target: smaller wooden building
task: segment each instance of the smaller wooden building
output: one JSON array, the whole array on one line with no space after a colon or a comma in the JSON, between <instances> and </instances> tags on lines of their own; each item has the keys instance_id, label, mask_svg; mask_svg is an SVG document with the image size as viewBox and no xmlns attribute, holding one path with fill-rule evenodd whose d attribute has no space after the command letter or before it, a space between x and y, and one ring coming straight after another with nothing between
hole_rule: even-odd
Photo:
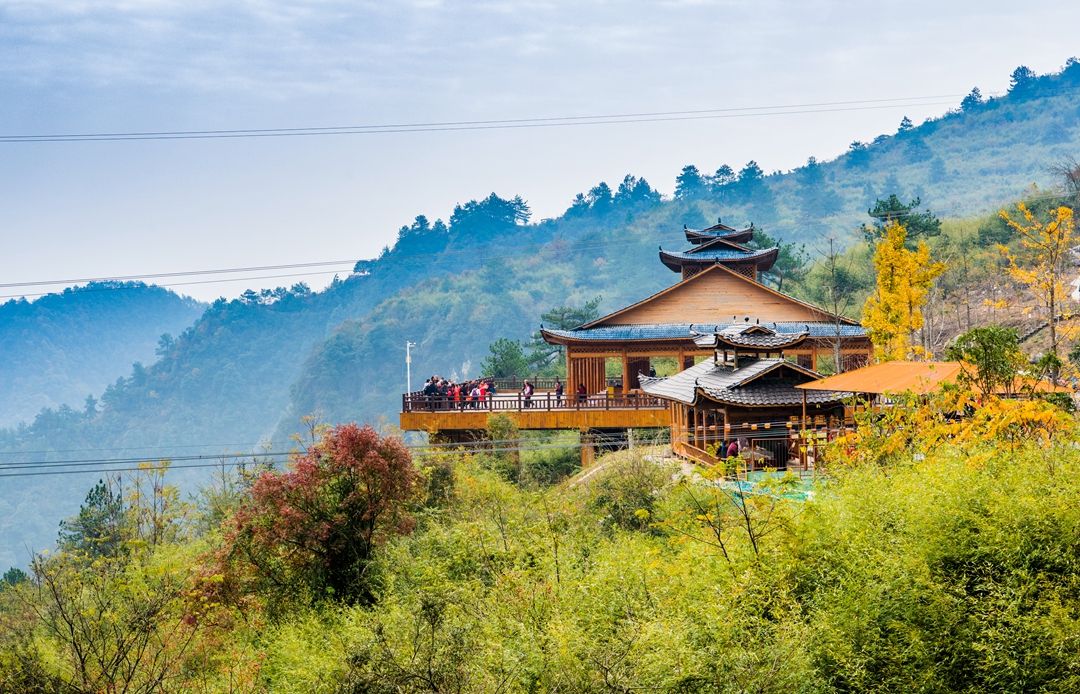
<instances>
[{"instance_id":1,"label":"smaller wooden building","mask_svg":"<svg viewBox=\"0 0 1080 694\"><path fill-rule=\"evenodd\" d=\"M639 377L644 393L670 402L672 447L677 454L709 464L715 463L732 440L736 440L744 457L762 466L784 468L799 457L795 442L805 420L842 419L845 392L799 390L797 386L819 380L820 374L786 359L783 351L797 348L809 338L809 331L782 333L767 325L728 326L709 334L697 334L694 341L698 346L712 349L713 357L667 378Z\"/></svg>"}]
</instances>

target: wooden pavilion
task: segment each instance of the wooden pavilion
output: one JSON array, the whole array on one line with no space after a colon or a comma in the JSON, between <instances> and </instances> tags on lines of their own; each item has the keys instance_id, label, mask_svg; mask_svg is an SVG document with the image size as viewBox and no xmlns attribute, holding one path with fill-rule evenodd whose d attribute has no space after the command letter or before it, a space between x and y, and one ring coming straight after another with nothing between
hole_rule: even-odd
<instances>
[{"instance_id":1,"label":"wooden pavilion","mask_svg":"<svg viewBox=\"0 0 1080 694\"><path fill-rule=\"evenodd\" d=\"M650 374L652 360L670 358L683 370L712 355L711 349L694 342L698 333L714 334L734 325L760 324L782 335L792 336L807 333L800 345L787 348L786 354L803 368L815 370L821 357L833 358L838 343L843 371L867 364L873 349L863 327L857 322L775 290L759 281L760 273L767 271L776 259L778 248L753 250L742 244L753 234L753 226L738 231L720 224L703 230L685 229L684 233L692 248L681 255L660 251L663 264L682 273L682 281L636 303L571 330L540 329L545 341L565 347L568 388L574 389L583 384L588 393L598 393L606 388L607 360L615 360L624 396L640 389L637 373Z\"/></svg>"},{"instance_id":2,"label":"wooden pavilion","mask_svg":"<svg viewBox=\"0 0 1080 694\"><path fill-rule=\"evenodd\" d=\"M839 353L843 371L868 364L872 348L865 331L859 323L773 289L759 280L777 259L779 248L751 249L754 226L738 229L719 223L705 229L683 229L689 248L682 252L660 251L660 261L682 277L677 283L642 300L570 330L540 329L543 340L566 349L565 399L553 398L549 392L524 403L508 393L468 409L434 401L417 392L403 395L401 425L403 430L425 430L447 438L472 436L482 428L488 414L497 411L511 416L520 429L580 429L584 443L589 431L615 432L632 428L668 425L689 446L703 445L723 433L726 426L771 427L773 419L788 414L795 397L801 408L802 393L790 391L794 384L817 379L819 363ZM660 365L679 373L661 382L651 377ZM832 407L836 398L811 395L811 406Z\"/></svg>"}]
</instances>

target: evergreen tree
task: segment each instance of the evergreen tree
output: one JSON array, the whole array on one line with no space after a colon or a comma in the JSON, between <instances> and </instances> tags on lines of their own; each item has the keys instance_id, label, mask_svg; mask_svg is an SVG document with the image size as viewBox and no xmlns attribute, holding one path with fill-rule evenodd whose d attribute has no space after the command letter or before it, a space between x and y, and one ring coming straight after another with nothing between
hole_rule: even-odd
<instances>
[{"instance_id":1,"label":"evergreen tree","mask_svg":"<svg viewBox=\"0 0 1080 694\"><path fill-rule=\"evenodd\" d=\"M921 199L917 197L905 205L896 194L890 194L888 198L877 200L872 208L866 212L875 220L870 226L864 225L862 230L867 241L873 244L884 237L886 229L891 223L897 222L905 225L905 236L909 243L925 238L939 235L941 231L941 221L930 210L916 211L921 204Z\"/></svg>"},{"instance_id":2,"label":"evergreen tree","mask_svg":"<svg viewBox=\"0 0 1080 694\"><path fill-rule=\"evenodd\" d=\"M527 375L529 364L520 342L506 338L500 338L489 345L489 354L484 360L481 366L482 375L486 377L506 378L515 377L523 377Z\"/></svg>"},{"instance_id":3,"label":"evergreen tree","mask_svg":"<svg viewBox=\"0 0 1080 694\"><path fill-rule=\"evenodd\" d=\"M733 184L737 181L737 175L731 166L724 164L717 169L709 181L710 188L714 194L719 194L727 187Z\"/></svg>"},{"instance_id":4,"label":"evergreen tree","mask_svg":"<svg viewBox=\"0 0 1080 694\"><path fill-rule=\"evenodd\" d=\"M487 240L516 232L519 226L528 222L531 212L526 202L519 196L509 199L503 199L492 192L488 197L480 201L473 200L461 205L456 205L449 221L449 230L451 237L458 239L469 239L474 242Z\"/></svg>"},{"instance_id":5,"label":"evergreen tree","mask_svg":"<svg viewBox=\"0 0 1080 694\"><path fill-rule=\"evenodd\" d=\"M961 102L961 110L965 112L969 112L981 106L984 102L983 96L979 88L976 86L971 91Z\"/></svg>"},{"instance_id":6,"label":"evergreen tree","mask_svg":"<svg viewBox=\"0 0 1080 694\"><path fill-rule=\"evenodd\" d=\"M853 141L849 146L847 157L847 165L852 168L862 168L868 165L870 160L870 156L868 146L866 143L859 141Z\"/></svg>"},{"instance_id":7,"label":"evergreen tree","mask_svg":"<svg viewBox=\"0 0 1080 694\"><path fill-rule=\"evenodd\" d=\"M569 330L594 320L600 316L598 308L602 298L598 296L579 307L567 306L559 306L541 314L541 324L546 328L561 330ZM538 331L532 335L529 345L528 362L533 369L543 371L554 367L555 371L561 373L562 369L558 358L563 352L561 347L547 343Z\"/></svg>"},{"instance_id":8,"label":"evergreen tree","mask_svg":"<svg viewBox=\"0 0 1080 694\"><path fill-rule=\"evenodd\" d=\"M1033 70L1026 66L1022 65L1016 68L1010 75L1010 80L1009 93L1021 92L1033 85L1037 78Z\"/></svg>"},{"instance_id":9,"label":"evergreen tree","mask_svg":"<svg viewBox=\"0 0 1080 694\"><path fill-rule=\"evenodd\" d=\"M597 215L603 215L607 213L612 209L613 203L613 197L612 192L608 184L602 181L592 188L587 195L590 210Z\"/></svg>"},{"instance_id":10,"label":"evergreen tree","mask_svg":"<svg viewBox=\"0 0 1080 694\"><path fill-rule=\"evenodd\" d=\"M0 589L6 586L15 586L28 581L29 577L27 573L18 567L10 567L0 578Z\"/></svg>"},{"instance_id":11,"label":"evergreen tree","mask_svg":"<svg viewBox=\"0 0 1080 694\"><path fill-rule=\"evenodd\" d=\"M649 185L646 179L627 174L619 186L613 198L613 204L621 208L640 209L655 206L661 201L661 195Z\"/></svg>"},{"instance_id":12,"label":"evergreen tree","mask_svg":"<svg viewBox=\"0 0 1080 694\"><path fill-rule=\"evenodd\" d=\"M705 179L701 174L697 167L693 165L685 165L676 180L676 184L674 194L675 198L681 200L698 198L703 196L707 191L707 184Z\"/></svg>"},{"instance_id":13,"label":"evergreen tree","mask_svg":"<svg viewBox=\"0 0 1080 694\"><path fill-rule=\"evenodd\" d=\"M121 552L126 533L126 524L124 504L119 490L112 484L104 480L99 480L95 486L89 491L77 515L61 522L58 543L65 550L84 554L93 557L103 557L114 556Z\"/></svg>"}]
</instances>

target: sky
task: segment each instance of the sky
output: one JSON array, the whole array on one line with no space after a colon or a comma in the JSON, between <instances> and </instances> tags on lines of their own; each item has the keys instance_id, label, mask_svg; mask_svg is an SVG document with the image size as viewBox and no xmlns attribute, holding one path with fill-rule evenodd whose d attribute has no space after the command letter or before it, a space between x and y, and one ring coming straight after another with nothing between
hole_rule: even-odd
<instances>
[{"instance_id":1,"label":"sky","mask_svg":"<svg viewBox=\"0 0 1080 694\"><path fill-rule=\"evenodd\" d=\"M846 2L826 1L484 2L321 0L310 2L163 0L0 0L0 135L310 127L579 116L913 98L899 106L781 115L739 115L694 120L456 131L240 139L0 143L0 284L374 257L417 213L447 219L455 204L494 193L528 199L536 219L559 215L577 192L633 172L669 195L681 166L692 162L705 171L755 160L768 172L842 154L852 140L893 132L903 115L918 122L955 106L974 85L987 94L1004 91L1013 68L1024 63L1039 73L1055 71L1080 48L1062 28L1078 25L1080 5L1055 1ZM324 274L175 287L199 299L234 296L246 288L305 281L318 288L330 279ZM0 289L0 296L57 289L58 285Z\"/></svg>"}]
</instances>

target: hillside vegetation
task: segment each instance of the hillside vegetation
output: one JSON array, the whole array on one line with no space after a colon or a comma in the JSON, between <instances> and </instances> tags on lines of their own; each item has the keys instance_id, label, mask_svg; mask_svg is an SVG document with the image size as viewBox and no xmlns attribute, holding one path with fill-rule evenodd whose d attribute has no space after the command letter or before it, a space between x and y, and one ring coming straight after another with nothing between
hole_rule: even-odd
<instances>
[{"instance_id":1,"label":"hillside vegetation","mask_svg":"<svg viewBox=\"0 0 1080 694\"><path fill-rule=\"evenodd\" d=\"M829 476L808 489L789 476L739 488L710 472L686 476L651 448L609 455L588 476L547 487L507 473L520 468L504 453L451 452L414 462L398 442L354 426L336 427L286 473L248 471L223 476L189 503L144 472L140 495L121 495L107 483L94 488L77 516L65 523L60 552L35 559L31 575L10 570L0 586L0 688L9 691L183 691L412 692L623 691L766 692L919 691L1075 691L1080 684L1078 587L1080 463L1073 419L1049 405L1035 402L985 404L986 416L954 422L956 400L897 411L886 438L872 419L829 455Z\"/></svg>"},{"instance_id":2,"label":"hillside vegetation","mask_svg":"<svg viewBox=\"0 0 1080 694\"><path fill-rule=\"evenodd\" d=\"M32 419L40 410L68 405L80 409L88 405L83 399L98 396L112 381L129 373L134 362L147 364L156 360L156 351L166 349L169 341L160 341L163 334L175 335L193 323L206 308L204 304L158 287L150 287L139 283L94 282L43 297L34 301L10 300L0 305L0 384L0 426L10 426Z\"/></svg>"},{"instance_id":3,"label":"hillside vegetation","mask_svg":"<svg viewBox=\"0 0 1080 694\"><path fill-rule=\"evenodd\" d=\"M396 243L377 258L359 263L355 273L316 293L301 285L215 302L199 320L178 335L156 362L137 368L104 390L97 408L48 409L24 426L0 431L0 450L47 451L123 448L125 455L159 457L183 451L252 450L261 442L279 451L287 448L301 416L318 411L325 421L393 421L404 385L404 342L415 341L413 374L477 375L490 343L500 336L525 341L537 329L541 314L555 306L579 306L600 295L602 312L625 305L671 284L677 277L656 261L656 246L682 247L682 225L705 226L721 215L730 224L754 223L773 239L783 238L788 260L770 280L808 299L819 300L818 268L805 277L805 264L819 261L831 237L856 275L869 273L868 253L856 245L873 201L895 193L903 202L919 196L924 207L946 218L945 231L934 243L971 242L946 252L958 259L986 258L963 272L992 277L993 221L949 221L992 212L996 206L1027 194L1033 181L1049 189L1056 179L1051 167L1080 151L1080 116L1075 97L1080 85L1080 65L1072 60L1061 73L1038 77L1019 70L1009 95L987 100L972 96L954 112L856 146L832 162L812 162L792 172L764 173L755 162L707 175L689 169L680 176L673 199L665 199L647 182L630 175L613 187L602 182L577 197L560 217L532 222L524 200L493 195L457 206L445 222L421 217L401 229ZM61 479L15 478L0 497L0 562L19 563L22 546L41 547L52 541L56 518L73 513L86 477L72 476ZM959 305L982 306L978 292L965 294L968 279L955 273L942 283L939 323L955 322ZM52 452L8 456L8 460L55 460L69 454ZM857 313L865 288L854 287L846 311Z\"/></svg>"}]
</instances>

